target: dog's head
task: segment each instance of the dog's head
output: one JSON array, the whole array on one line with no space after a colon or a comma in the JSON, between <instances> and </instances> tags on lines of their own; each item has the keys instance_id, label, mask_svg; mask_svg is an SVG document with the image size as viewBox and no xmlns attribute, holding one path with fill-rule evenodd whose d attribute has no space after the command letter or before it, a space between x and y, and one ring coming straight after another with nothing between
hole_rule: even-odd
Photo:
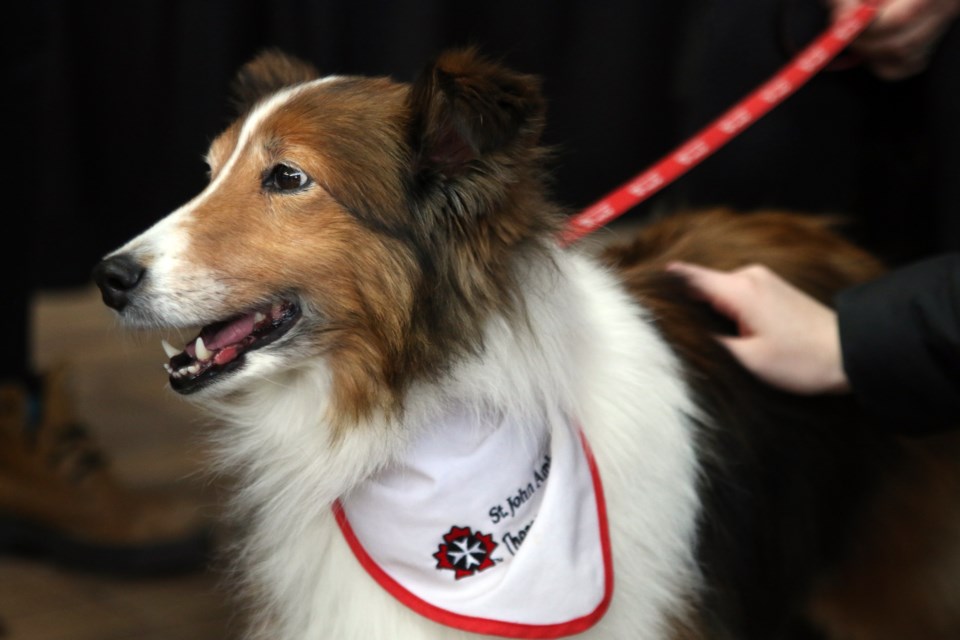
<instances>
[{"instance_id":1,"label":"dog's head","mask_svg":"<svg viewBox=\"0 0 960 640\"><path fill-rule=\"evenodd\" d=\"M446 52L411 85L384 78L336 76L319 78L310 65L270 51L240 70L235 95L241 116L209 146L210 183L200 194L98 264L93 274L106 302L132 327L201 329L180 353L169 350L170 385L178 392L214 398L261 383L262 379L321 358L329 368L336 411L358 417L374 408L394 408L410 382L439 375L456 357L480 349L482 325L494 313L522 313L517 302L517 277L524 256L541 251L555 230L557 215L543 198L541 133L544 107L537 79L505 69L468 49Z\"/></svg>"}]
</instances>

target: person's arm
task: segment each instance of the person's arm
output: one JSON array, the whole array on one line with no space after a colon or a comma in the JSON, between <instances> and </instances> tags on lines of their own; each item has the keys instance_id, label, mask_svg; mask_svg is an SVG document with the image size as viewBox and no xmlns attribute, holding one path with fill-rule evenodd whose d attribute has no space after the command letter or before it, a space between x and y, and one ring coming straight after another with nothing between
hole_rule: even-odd
<instances>
[{"instance_id":1,"label":"person's arm","mask_svg":"<svg viewBox=\"0 0 960 640\"><path fill-rule=\"evenodd\" d=\"M674 264L669 269L686 279L694 291L738 325L738 336L719 338L745 367L768 383L788 391L809 394L854 390L861 403L901 432L921 433L940 428L960 427L960 254L949 254L904 267L874 281L840 293L836 312L817 302L764 267L754 266L732 272L721 272L694 265Z\"/></svg>"},{"instance_id":2,"label":"person's arm","mask_svg":"<svg viewBox=\"0 0 960 640\"><path fill-rule=\"evenodd\" d=\"M843 364L852 386L863 403L879 413L904 423L905 431L923 432L939 427L960 427L960 254L951 254L930 259L893 271L882 278L842 292L836 299Z\"/></svg>"}]
</instances>

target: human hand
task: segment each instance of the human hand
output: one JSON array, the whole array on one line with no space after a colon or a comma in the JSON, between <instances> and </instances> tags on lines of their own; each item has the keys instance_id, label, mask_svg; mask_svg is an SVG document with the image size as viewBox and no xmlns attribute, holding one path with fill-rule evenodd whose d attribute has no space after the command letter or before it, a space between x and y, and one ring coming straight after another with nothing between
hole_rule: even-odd
<instances>
[{"instance_id":1,"label":"human hand","mask_svg":"<svg viewBox=\"0 0 960 640\"><path fill-rule=\"evenodd\" d=\"M874 21L850 47L851 51L857 53L877 76L887 80L898 80L907 78L924 70L943 35L960 13L960 0L879 0L879 8ZM837 18L863 2L863 0L827 0L833 19Z\"/></svg>"},{"instance_id":2,"label":"human hand","mask_svg":"<svg viewBox=\"0 0 960 640\"><path fill-rule=\"evenodd\" d=\"M789 392L808 395L849 391L849 384L843 368L838 325L835 312L793 286L764 266L753 265L728 273L686 263L671 263L667 270L684 278L692 289L718 312L735 322L738 328L738 336L717 336L719 340L742 365L763 381Z\"/></svg>"}]
</instances>

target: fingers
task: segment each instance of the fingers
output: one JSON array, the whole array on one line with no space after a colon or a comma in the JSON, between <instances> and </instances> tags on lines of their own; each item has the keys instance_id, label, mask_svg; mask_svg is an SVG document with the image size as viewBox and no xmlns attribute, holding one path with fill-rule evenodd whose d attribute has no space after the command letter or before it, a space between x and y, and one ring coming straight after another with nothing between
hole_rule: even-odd
<instances>
[{"instance_id":1,"label":"fingers","mask_svg":"<svg viewBox=\"0 0 960 640\"><path fill-rule=\"evenodd\" d=\"M757 302L763 298L757 294L763 285L762 281L769 272L765 267L755 266L745 267L735 271L725 272L687 263L672 263L666 268L671 272L683 277L694 292L709 303L720 313L735 321L738 326L738 336L715 335L715 339L729 351L732 356L751 372L769 381L770 377L767 372L770 368L765 351L765 337L757 335L754 324L763 322L758 316Z\"/></svg>"},{"instance_id":2,"label":"fingers","mask_svg":"<svg viewBox=\"0 0 960 640\"><path fill-rule=\"evenodd\" d=\"M698 292L706 295L708 292L716 290L719 280L721 282L725 273L698 265L682 262L671 262L666 266L666 270L682 277Z\"/></svg>"},{"instance_id":3,"label":"fingers","mask_svg":"<svg viewBox=\"0 0 960 640\"><path fill-rule=\"evenodd\" d=\"M763 365L758 349L761 345L756 338L731 336L716 336L716 340L722 344L731 354L737 360L745 367L749 370L756 372L762 369Z\"/></svg>"},{"instance_id":4,"label":"fingers","mask_svg":"<svg viewBox=\"0 0 960 640\"><path fill-rule=\"evenodd\" d=\"M935 49L943 35L960 11L960 0L886 0L881 3L874 22L852 45L851 49L861 56L872 71L879 77L886 80L899 80L918 74L926 68ZM850 9L861 0L830 0L834 20Z\"/></svg>"},{"instance_id":5,"label":"fingers","mask_svg":"<svg viewBox=\"0 0 960 640\"><path fill-rule=\"evenodd\" d=\"M698 265L682 262L672 262L666 267L669 272L682 276L694 290L704 298L712 303L717 302L724 304L749 299L757 293L757 289L764 289L780 278L765 266L754 264L731 271L721 271Z\"/></svg>"},{"instance_id":6,"label":"fingers","mask_svg":"<svg viewBox=\"0 0 960 640\"><path fill-rule=\"evenodd\" d=\"M918 0L910 0L906 2L895 2L885 5L878 17L878 22L851 47L867 61L872 71L878 76L887 80L899 80L919 73L925 69L944 31L950 23L940 14L933 11L917 13Z\"/></svg>"},{"instance_id":7,"label":"fingers","mask_svg":"<svg viewBox=\"0 0 960 640\"><path fill-rule=\"evenodd\" d=\"M740 315L738 303L743 296L738 282L728 273L689 263L674 262L667 265L667 271L680 276L684 279L696 295L708 303L718 312L739 323Z\"/></svg>"},{"instance_id":8,"label":"fingers","mask_svg":"<svg viewBox=\"0 0 960 640\"><path fill-rule=\"evenodd\" d=\"M750 265L727 273L687 263L672 263L667 267L670 272L685 278L691 289L712 305L717 311L735 321L738 327L738 336L715 336L743 366L762 380L784 390L804 394L845 390L846 380L842 367L836 313L764 266Z\"/></svg>"},{"instance_id":9,"label":"fingers","mask_svg":"<svg viewBox=\"0 0 960 640\"><path fill-rule=\"evenodd\" d=\"M734 322L737 326L739 336L743 337L753 335L766 320L770 310L764 309L770 293L787 285L767 267L760 265L751 265L727 272L687 263L675 262L667 266L667 270L683 277L696 294L707 302L719 313Z\"/></svg>"}]
</instances>

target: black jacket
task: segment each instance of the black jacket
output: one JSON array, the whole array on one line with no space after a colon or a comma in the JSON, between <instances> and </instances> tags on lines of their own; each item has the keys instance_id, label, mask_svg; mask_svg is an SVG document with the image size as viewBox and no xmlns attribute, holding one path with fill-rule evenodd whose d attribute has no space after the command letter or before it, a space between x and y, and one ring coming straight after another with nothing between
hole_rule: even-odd
<instances>
[{"instance_id":1,"label":"black jacket","mask_svg":"<svg viewBox=\"0 0 960 640\"><path fill-rule=\"evenodd\" d=\"M864 405L882 419L886 427L901 433L918 435L951 428L960 428L960 254L946 254L893 271L880 279L843 291L836 299L844 368L854 392Z\"/></svg>"}]
</instances>

